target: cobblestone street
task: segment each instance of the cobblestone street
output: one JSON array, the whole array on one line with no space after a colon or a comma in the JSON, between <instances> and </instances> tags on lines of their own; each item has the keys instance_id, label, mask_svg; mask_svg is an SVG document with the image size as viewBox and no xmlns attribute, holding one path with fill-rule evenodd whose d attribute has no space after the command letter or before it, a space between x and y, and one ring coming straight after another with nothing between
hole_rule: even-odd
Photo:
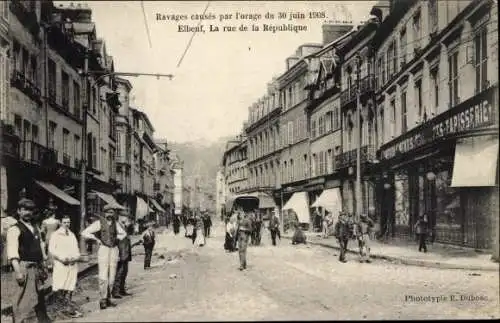
<instances>
[{"instance_id":1,"label":"cobblestone street","mask_svg":"<svg viewBox=\"0 0 500 323\"><path fill-rule=\"evenodd\" d=\"M379 259L370 264L361 264L353 254L348 256L349 263L338 263L334 250L315 246L293 246L285 239L276 247L271 246L265 231L262 246L249 248L248 255L249 269L243 272L238 271L238 253L228 254L223 251L222 229L217 229L214 237L207 239L207 246L200 248L193 248L190 241L181 234L176 237L171 233L160 234L152 269L146 272L142 268L142 255L135 256L131 266L128 282L129 290L133 296L117 301L118 307L98 311L97 294L97 281L92 277L85 291L76 296L76 301L84 304L85 317L77 321L118 321L253 320L286 320L393 319L481 318L499 318L499 301L497 292L498 278L497 273L478 273L470 271L437 269L398 265ZM460 301L461 295L483 299Z\"/></svg>"}]
</instances>

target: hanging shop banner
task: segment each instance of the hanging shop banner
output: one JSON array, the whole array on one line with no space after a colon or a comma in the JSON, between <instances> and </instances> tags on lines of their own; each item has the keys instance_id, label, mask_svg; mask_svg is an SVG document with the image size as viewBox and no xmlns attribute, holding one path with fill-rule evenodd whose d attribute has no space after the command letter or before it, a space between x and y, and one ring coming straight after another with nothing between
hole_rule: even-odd
<instances>
[{"instance_id":1,"label":"hanging shop banner","mask_svg":"<svg viewBox=\"0 0 500 323\"><path fill-rule=\"evenodd\" d=\"M488 127L497 124L496 111L493 103L494 93L498 87L488 89L484 92L441 114L422 125L403 135L397 139L381 147L381 158L387 160L409 152L441 138L469 131Z\"/></svg>"}]
</instances>

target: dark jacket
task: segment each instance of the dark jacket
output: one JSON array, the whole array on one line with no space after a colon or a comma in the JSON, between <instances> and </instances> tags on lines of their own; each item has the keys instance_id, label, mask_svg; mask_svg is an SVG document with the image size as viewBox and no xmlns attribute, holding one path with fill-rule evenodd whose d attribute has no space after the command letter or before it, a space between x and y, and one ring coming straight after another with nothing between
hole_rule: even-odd
<instances>
[{"instance_id":1,"label":"dark jacket","mask_svg":"<svg viewBox=\"0 0 500 323\"><path fill-rule=\"evenodd\" d=\"M131 243L130 239L128 236L118 242L119 254L119 261L130 261L132 260Z\"/></svg>"},{"instance_id":2,"label":"dark jacket","mask_svg":"<svg viewBox=\"0 0 500 323\"><path fill-rule=\"evenodd\" d=\"M155 234L152 230L150 234L148 229L143 235L143 245L146 246L154 246L155 242Z\"/></svg>"}]
</instances>

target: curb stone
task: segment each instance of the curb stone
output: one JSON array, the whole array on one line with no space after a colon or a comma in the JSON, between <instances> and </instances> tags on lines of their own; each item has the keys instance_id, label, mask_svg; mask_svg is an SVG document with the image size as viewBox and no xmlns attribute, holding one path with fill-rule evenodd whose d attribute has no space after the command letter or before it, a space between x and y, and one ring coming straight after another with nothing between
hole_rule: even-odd
<instances>
[{"instance_id":1,"label":"curb stone","mask_svg":"<svg viewBox=\"0 0 500 323\"><path fill-rule=\"evenodd\" d=\"M402 264L406 265L423 267L443 269L456 269L478 271L498 272L499 268L492 268L483 266L465 265L467 266L433 261L404 258L392 256L377 254L371 254L369 258L385 260ZM340 250L339 246L335 246L321 242L307 241L307 244L316 245L327 248L338 250ZM355 254L359 254L359 252L348 249L346 253ZM291 240L291 237L283 236L283 238Z\"/></svg>"},{"instance_id":2,"label":"curb stone","mask_svg":"<svg viewBox=\"0 0 500 323\"><path fill-rule=\"evenodd\" d=\"M97 263L94 263L78 272L77 277L79 279L87 275L87 273L97 268ZM4 306L1 310L1 315L10 316L12 315L12 311L13 311L12 305ZM45 298L48 299L53 295L52 290L52 286L48 286L41 291L45 294Z\"/></svg>"}]
</instances>

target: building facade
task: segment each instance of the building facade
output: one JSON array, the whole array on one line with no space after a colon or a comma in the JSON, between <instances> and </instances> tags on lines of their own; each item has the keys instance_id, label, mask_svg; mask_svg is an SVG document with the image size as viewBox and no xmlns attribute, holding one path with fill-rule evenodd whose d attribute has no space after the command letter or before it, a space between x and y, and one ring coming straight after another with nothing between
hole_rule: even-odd
<instances>
[{"instance_id":1,"label":"building facade","mask_svg":"<svg viewBox=\"0 0 500 323\"><path fill-rule=\"evenodd\" d=\"M187 196L189 195L186 191L187 186L185 186L184 180L183 167L183 163L180 158L177 154L172 154L171 159L171 167L174 173L173 176L174 191L173 192L174 211L175 215L181 215L184 208L190 208L190 198Z\"/></svg>"},{"instance_id":2,"label":"building facade","mask_svg":"<svg viewBox=\"0 0 500 323\"><path fill-rule=\"evenodd\" d=\"M497 163L498 137L498 10L493 1L468 1L452 2L426 1L395 5L390 16L379 28L373 42L374 54L378 68L377 97L380 111L386 111L379 134L381 143L380 159L387 171L381 174L386 189L381 190L380 204L384 215L382 226L388 234L409 237L414 236L413 225L419 215L426 215L431 226L433 241L481 249L494 249L498 259L498 190ZM392 58L385 65L382 57Z\"/></svg>"},{"instance_id":3,"label":"building facade","mask_svg":"<svg viewBox=\"0 0 500 323\"><path fill-rule=\"evenodd\" d=\"M242 192L248 188L248 183L247 176L248 178L247 155L247 137L239 135L235 140L228 141L222 160L222 164L224 168L224 176L226 185L226 196L236 195Z\"/></svg>"},{"instance_id":4,"label":"building facade","mask_svg":"<svg viewBox=\"0 0 500 323\"><path fill-rule=\"evenodd\" d=\"M224 177L224 172L223 168L222 168L217 171L216 176L216 196L215 209L216 217L220 218L222 220L224 219L225 213L225 206L227 195L226 197L225 191L226 193Z\"/></svg>"}]
</instances>

